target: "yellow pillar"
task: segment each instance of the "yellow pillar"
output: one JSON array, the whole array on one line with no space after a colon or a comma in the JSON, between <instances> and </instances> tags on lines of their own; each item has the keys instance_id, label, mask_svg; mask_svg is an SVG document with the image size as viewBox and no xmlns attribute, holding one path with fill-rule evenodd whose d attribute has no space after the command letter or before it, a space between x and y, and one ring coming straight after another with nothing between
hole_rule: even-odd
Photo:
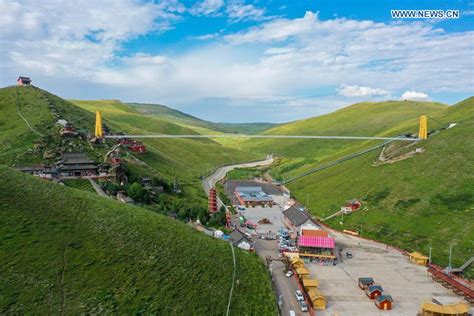
<instances>
[{"instance_id":1,"label":"yellow pillar","mask_svg":"<svg viewBox=\"0 0 474 316\"><path fill-rule=\"evenodd\" d=\"M421 115L419 121L419 133L418 138L422 140L428 139L427 138L427 116L425 115Z\"/></svg>"},{"instance_id":2,"label":"yellow pillar","mask_svg":"<svg viewBox=\"0 0 474 316\"><path fill-rule=\"evenodd\" d=\"M102 138L103 136L102 124L102 120L100 111L96 111L96 115L95 132L95 137L98 138Z\"/></svg>"}]
</instances>

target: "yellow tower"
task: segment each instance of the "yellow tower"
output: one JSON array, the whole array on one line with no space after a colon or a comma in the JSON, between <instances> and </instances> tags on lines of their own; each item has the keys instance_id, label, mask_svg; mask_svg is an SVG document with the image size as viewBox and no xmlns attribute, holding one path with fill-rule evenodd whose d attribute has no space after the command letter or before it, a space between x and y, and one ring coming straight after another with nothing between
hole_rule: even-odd
<instances>
[{"instance_id":1,"label":"yellow tower","mask_svg":"<svg viewBox=\"0 0 474 316\"><path fill-rule=\"evenodd\" d=\"M101 113L100 111L96 111L96 115L95 132L95 137L97 138L101 138L103 137L102 122Z\"/></svg>"},{"instance_id":2,"label":"yellow tower","mask_svg":"<svg viewBox=\"0 0 474 316\"><path fill-rule=\"evenodd\" d=\"M427 138L427 129L428 131L427 122L427 116L425 115L421 115L419 121L419 133L418 138L422 140L428 139Z\"/></svg>"}]
</instances>

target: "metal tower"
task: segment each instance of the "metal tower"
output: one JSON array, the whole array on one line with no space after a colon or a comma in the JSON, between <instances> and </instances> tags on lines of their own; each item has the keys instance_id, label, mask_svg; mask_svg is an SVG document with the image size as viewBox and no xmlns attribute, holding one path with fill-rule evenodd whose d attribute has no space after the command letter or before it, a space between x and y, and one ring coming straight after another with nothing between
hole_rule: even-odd
<instances>
[{"instance_id":1,"label":"metal tower","mask_svg":"<svg viewBox=\"0 0 474 316\"><path fill-rule=\"evenodd\" d=\"M424 140L427 139L427 116L425 115L421 115L419 121L419 133L418 137L420 140Z\"/></svg>"}]
</instances>

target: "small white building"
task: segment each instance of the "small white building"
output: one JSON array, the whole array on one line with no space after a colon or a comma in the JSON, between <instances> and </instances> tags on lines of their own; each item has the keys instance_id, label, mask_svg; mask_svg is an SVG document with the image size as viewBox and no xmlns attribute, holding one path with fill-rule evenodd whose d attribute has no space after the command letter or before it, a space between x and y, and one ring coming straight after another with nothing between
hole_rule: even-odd
<instances>
[{"instance_id":1,"label":"small white building","mask_svg":"<svg viewBox=\"0 0 474 316\"><path fill-rule=\"evenodd\" d=\"M63 119L59 119L57 122L57 124L63 127L67 127L65 126L69 124L68 123L67 121Z\"/></svg>"},{"instance_id":2,"label":"small white building","mask_svg":"<svg viewBox=\"0 0 474 316\"><path fill-rule=\"evenodd\" d=\"M118 201L119 201L126 204L132 204L134 203L133 199L128 196L124 194L119 192L116 197Z\"/></svg>"}]
</instances>

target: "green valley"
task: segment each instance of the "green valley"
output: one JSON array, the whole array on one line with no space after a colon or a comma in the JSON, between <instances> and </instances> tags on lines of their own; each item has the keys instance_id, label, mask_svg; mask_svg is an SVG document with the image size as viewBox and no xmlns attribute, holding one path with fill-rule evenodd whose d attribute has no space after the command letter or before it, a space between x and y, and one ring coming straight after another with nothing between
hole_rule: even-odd
<instances>
[{"instance_id":1,"label":"green valley","mask_svg":"<svg viewBox=\"0 0 474 316\"><path fill-rule=\"evenodd\" d=\"M144 114L149 114L169 119L176 123L184 126L188 126L192 128L202 128L208 131L216 131L228 133L257 134L278 125L273 123L219 123L206 121L180 111L172 109L166 106L157 104L131 103L126 103L128 104Z\"/></svg>"}]
</instances>

